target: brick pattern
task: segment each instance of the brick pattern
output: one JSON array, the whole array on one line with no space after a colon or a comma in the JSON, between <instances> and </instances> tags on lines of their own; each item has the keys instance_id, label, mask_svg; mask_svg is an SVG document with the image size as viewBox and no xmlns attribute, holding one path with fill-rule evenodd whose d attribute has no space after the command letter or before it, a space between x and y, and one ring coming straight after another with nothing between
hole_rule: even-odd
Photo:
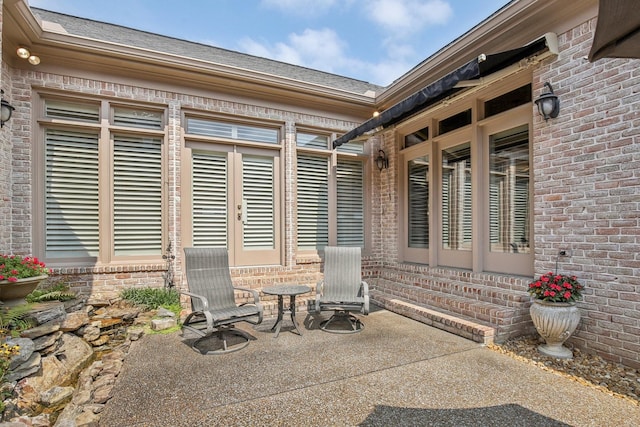
<instances>
[{"instance_id":1,"label":"brick pattern","mask_svg":"<svg viewBox=\"0 0 640 427\"><path fill-rule=\"evenodd\" d=\"M586 287L584 300L578 304L583 315L577 331L569 342L613 361L640 368L640 201L640 60L603 59L590 64L585 58L589 51L596 23L595 18L559 36L560 56L555 60L550 60L534 71L533 91L540 91L545 81L550 82L562 102L559 117L546 122L536 114L534 120L535 243L536 251L535 271L539 273L555 270L556 255L561 248L569 251L569 257L559 259L558 269L564 273L575 274Z\"/></svg>"},{"instance_id":2,"label":"brick pattern","mask_svg":"<svg viewBox=\"0 0 640 427\"><path fill-rule=\"evenodd\" d=\"M24 70L3 69L3 75L10 75L16 110L11 122L13 146L9 144L7 132L0 132L0 163L4 166L0 175L0 182L7 181L12 185L3 186L3 199L11 199L13 205L2 203L0 214L8 220L2 222L0 233L3 251L26 254L32 254L32 219L34 214L31 210L32 184L32 87L40 87L78 94L167 105L167 141L165 154L168 166L167 225L173 253L176 257L174 271L175 284L182 289L187 289L182 266L182 231L180 217L182 192L181 187L182 124L181 119L183 109L229 114L252 119L281 120L285 129L283 162L285 181L284 266L232 268L232 277L236 285L258 289L266 285L290 283L308 284L314 288L321 275L319 258L297 260L295 254L295 175L292 170L295 159L295 137L296 125L346 131L354 127L356 123L288 110L267 108L215 99L113 83ZM102 267L70 268L54 269L50 282L63 279L75 290L96 298L114 298L126 287L163 286L166 263L147 265L113 265Z\"/></svg>"}]
</instances>

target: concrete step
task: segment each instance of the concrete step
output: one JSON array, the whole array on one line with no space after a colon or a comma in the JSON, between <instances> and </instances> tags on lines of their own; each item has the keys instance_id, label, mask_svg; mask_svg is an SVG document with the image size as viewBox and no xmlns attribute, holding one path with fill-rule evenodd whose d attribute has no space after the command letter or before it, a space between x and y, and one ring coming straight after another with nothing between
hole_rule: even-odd
<instances>
[{"instance_id":1,"label":"concrete step","mask_svg":"<svg viewBox=\"0 0 640 427\"><path fill-rule=\"evenodd\" d=\"M491 325L458 313L449 313L431 308L424 304L413 302L405 298L395 295L387 294L373 289L370 293L371 300L376 304L388 310L405 316L434 327L438 328L479 343L486 344L493 343L496 339L497 331L495 327Z\"/></svg>"}]
</instances>

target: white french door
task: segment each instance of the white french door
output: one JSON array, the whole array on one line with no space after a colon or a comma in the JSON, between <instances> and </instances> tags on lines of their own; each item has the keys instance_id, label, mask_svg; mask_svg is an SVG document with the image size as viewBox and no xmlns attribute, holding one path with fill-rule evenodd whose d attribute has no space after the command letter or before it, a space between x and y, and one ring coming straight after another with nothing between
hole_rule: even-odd
<instances>
[{"instance_id":1,"label":"white french door","mask_svg":"<svg viewBox=\"0 0 640 427\"><path fill-rule=\"evenodd\" d=\"M192 245L198 247L228 247L231 265L263 265L280 264L280 227L279 152L275 150L266 150L225 146L192 151L191 203L192 207Z\"/></svg>"}]
</instances>

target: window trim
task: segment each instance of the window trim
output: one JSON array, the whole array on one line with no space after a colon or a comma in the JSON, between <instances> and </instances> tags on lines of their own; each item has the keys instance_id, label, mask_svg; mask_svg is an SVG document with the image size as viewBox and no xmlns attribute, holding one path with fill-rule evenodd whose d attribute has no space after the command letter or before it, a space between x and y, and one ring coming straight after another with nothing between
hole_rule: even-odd
<instances>
[{"instance_id":1,"label":"window trim","mask_svg":"<svg viewBox=\"0 0 640 427\"><path fill-rule=\"evenodd\" d=\"M483 129L501 125L506 128L529 123L530 170L533 170L532 102L526 103L484 119L484 101L532 83L531 71L515 72L507 78L464 92L450 100L434 106L397 125L394 133L396 143L399 148L399 196L402 200L399 204L400 232L398 239L400 260L430 265L466 269L476 272L494 272L527 276L533 274L534 235L533 224L530 224L530 243L531 249L529 254L513 253L500 254L507 260L500 261L515 268L495 268L496 264L488 262L483 244L488 239L489 227L489 202L483 198L489 194L488 136ZM473 238L469 256L442 249L441 211L441 148L462 143L463 134L471 144L472 168ZM416 254L408 246L408 162L420 153L428 155L430 172L430 199L429 250ZM463 111L472 107L472 119L471 124L442 135L434 135L439 120ZM404 149L404 137L425 127L431 130L428 140ZM533 195L533 173L530 177L530 194ZM530 209L533 209L533 197L530 197ZM521 260L512 262L516 254Z\"/></svg>"},{"instance_id":2,"label":"window trim","mask_svg":"<svg viewBox=\"0 0 640 427\"><path fill-rule=\"evenodd\" d=\"M166 186L162 184L161 219L162 224L161 251L156 255L140 255L114 256L114 237L112 189L114 160L113 155L113 135L118 134L128 134L134 136L147 136L160 139L161 146L162 182L166 181L168 171L166 166L167 150L167 140L166 125L168 113L165 105L132 102L128 103L112 98L93 97L67 93L63 94L53 91L33 89L33 140L38 142L32 145L33 167L32 173L33 191L32 208L34 213L41 211L42 215L33 215L32 225L33 245L32 252L53 268L72 264L76 266L137 265L144 263L156 264L162 261L162 254L169 238L167 231ZM98 134L99 225L98 230L100 243L97 256L46 258L46 228L45 207L46 185L45 167L46 163L45 142L46 129L53 129L94 132ZM45 117L45 104L47 100L84 104L93 104L98 106L99 118L98 122L91 122ZM111 120L113 106L148 111L156 111L162 114L161 129L156 130L152 129L115 126ZM107 166L104 159L108 159Z\"/></svg>"}]
</instances>

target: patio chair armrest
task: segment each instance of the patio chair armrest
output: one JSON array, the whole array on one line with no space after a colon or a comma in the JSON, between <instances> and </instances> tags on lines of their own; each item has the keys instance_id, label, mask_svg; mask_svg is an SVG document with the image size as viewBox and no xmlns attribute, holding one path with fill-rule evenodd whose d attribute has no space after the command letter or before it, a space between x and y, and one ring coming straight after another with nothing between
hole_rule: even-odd
<instances>
[{"instance_id":1,"label":"patio chair armrest","mask_svg":"<svg viewBox=\"0 0 640 427\"><path fill-rule=\"evenodd\" d=\"M185 291L181 291L178 293L182 294L187 295L193 298L197 299L202 306L202 311L208 311L208 302L206 298L206 297L189 292Z\"/></svg>"},{"instance_id":2,"label":"patio chair armrest","mask_svg":"<svg viewBox=\"0 0 640 427\"><path fill-rule=\"evenodd\" d=\"M233 287L234 291L243 291L251 293L253 297L254 303L254 304L258 304L259 302L259 292L253 289L241 287Z\"/></svg>"},{"instance_id":3,"label":"patio chair armrest","mask_svg":"<svg viewBox=\"0 0 640 427\"><path fill-rule=\"evenodd\" d=\"M362 295L364 299L364 304L362 309L362 313L364 314L368 314L369 312L369 288L367 282L363 281L361 281L361 287Z\"/></svg>"}]
</instances>

